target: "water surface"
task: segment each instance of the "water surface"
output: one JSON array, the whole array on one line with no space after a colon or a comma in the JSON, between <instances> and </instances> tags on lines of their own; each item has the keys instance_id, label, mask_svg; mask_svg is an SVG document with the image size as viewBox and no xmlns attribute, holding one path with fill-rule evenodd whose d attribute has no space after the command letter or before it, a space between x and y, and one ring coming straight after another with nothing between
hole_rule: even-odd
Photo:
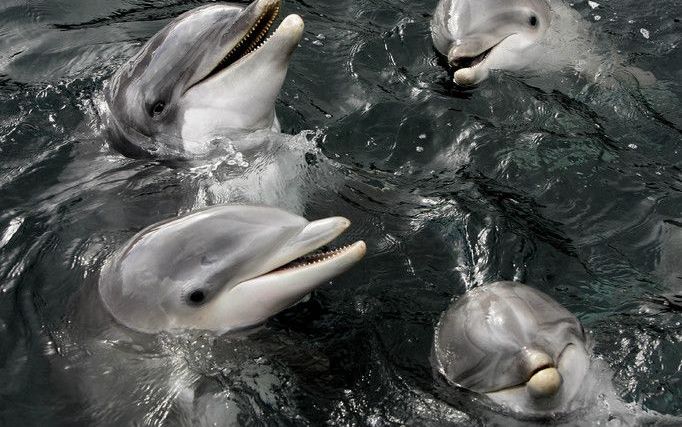
<instances>
[{"instance_id":1,"label":"water surface","mask_svg":"<svg viewBox=\"0 0 682 427\"><path fill-rule=\"evenodd\" d=\"M205 1L81 0L3 0L0 11L0 249L0 425L51 425L140 422L173 424L182 421L182 412L151 388L126 389L166 378L197 388L194 406L208 422L229 413L228 421L286 424L484 423L491 415L460 398L446 399L435 388L429 359L433 328L452 299L489 280L518 279L545 291L576 314L595 338L595 355L613 369L615 389L624 400L664 414L682 415L682 314L654 296L682 291L682 169L680 10L677 0L644 3L631 0L572 4L595 31L596 48L656 76L656 87L639 90L635 81L595 79L573 73L515 75L498 73L475 89L463 91L452 86L432 47L428 27L434 0L286 0L283 13L299 13L306 21L306 33L296 53L277 107L286 140L307 154L294 164L291 182L245 194L227 184L240 175L258 176L260 164L268 163L256 153L205 167L172 167L154 162L126 159L110 149L100 132L96 107L105 80L168 20ZM75 321L81 295L94 287L103 261L133 234L151 223L215 203L252 200L280 204L312 219L341 214L354 221L347 240L365 239L370 251L361 264L274 319L252 336L219 339L158 337L149 348L120 349L115 341L85 342ZM142 363L106 359L117 350Z\"/></svg>"}]
</instances>

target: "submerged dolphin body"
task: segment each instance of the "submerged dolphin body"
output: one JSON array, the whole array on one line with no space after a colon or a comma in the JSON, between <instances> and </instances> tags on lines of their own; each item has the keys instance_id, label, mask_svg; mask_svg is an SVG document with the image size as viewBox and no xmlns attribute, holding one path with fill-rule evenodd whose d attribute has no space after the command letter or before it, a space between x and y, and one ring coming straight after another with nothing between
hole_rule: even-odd
<instances>
[{"instance_id":1,"label":"submerged dolphin body","mask_svg":"<svg viewBox=\"0 0 682 427\"><path fill-rule=\"evenodd\" d=\"M205 154L212 149L212 143L230 133L269 129L280 131L273 106L285 79L290 58L302 36L303 22L298 15L288 15L273 34L265 39L280 9L280 0L257 0L247 7L229 4L213 4L196 8L178 17L151 38L140 51L116 72L105 91L106 104L105 123L112 145L124 154L131 156L185 157Z\"/></svg>"},{"instance_id":2,"label":"submerged dolphin body","mask_svg":"<svg viewBox=\"0 0 682 427\"><path fill-rule=\"evenodd\" d=\"M104 265L99 282L99 293L104 304L118 322L137 331L148 333L194 329L209 330L219 334L260 324L278 312L296 303L318 286L349 268L364 256L365 244L361 241L331 252L312 253L339 236L351 224L345 218L335 217L309 222L303 218L278 209L252 206L229 205L210 208L181 218L151 226L137 234Z\"/></svg>"}]
</instances>

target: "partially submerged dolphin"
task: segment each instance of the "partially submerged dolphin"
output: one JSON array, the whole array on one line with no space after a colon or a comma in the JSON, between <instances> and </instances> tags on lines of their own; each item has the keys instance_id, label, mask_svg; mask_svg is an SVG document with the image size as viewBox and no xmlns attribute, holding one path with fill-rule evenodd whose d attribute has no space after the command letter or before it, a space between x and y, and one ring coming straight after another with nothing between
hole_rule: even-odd
<instances>
[{"instance_id":1,"label":"partially submerged dolphin","mask_svg":"<svg viewBox=\"0 0 682 427\"><path fill-rule=\"evenodd\" d=\"M579 397L591 365L587 337L582 326L576 317L544 293L516 282L498 282L471 290L446 311L440 320L434 340L434 354L438 371L451 382L464 388L483 394L504 407L523 414L538 414L571 411L582 401Z\"/></svg>"},{"instance_id":2,"label":"partially submerged dolphin","mask_svg":"<svg viewBox=\"0 0 682 427\"><path fill-rule=\"evenodd\" d=\"M156 34L125 64L115 73L105 92L107 109L104 113L105 123L112 145L126 155L137 157L153 156L180 157L205 153L211 150L211 143L231 132L246 132L263 129L279 130L279 124L275 115L274 104L285 78L290 58L302 36L304 21L297 15L288 15L273 34L265 39L280 10L280 0L256 0L247 7L231 4L213 4L196 8L178 17Z\"/></svg>"},{"instance_id":3,"label":"partially submerged dolphin","mask_svg":"<svg viewBox=\"0 0 682 427\"><path fill-rule=\"evenodd\" d=\"M542 292L517 282L496 282L473 289L460 298L442 315L436 330L433 346L433 365L439 376L444 377L448 384L468 389L483 397L483 402L504 415L511 413L525 425L535 420L544 425L547 420L568 425L584 424L635 425L680 425L680 418L662 415L623 401L617 394L612 381L613 373L604 362L592 356L591 339L577 318L565 308ZM500 422L509 423L509 418Z\"/></svg>"},{"instance_id":4,"label":"partially submerged dolphin","mask_svg":"<svg viewBox=\"0 0 682 427\"><path fill-rule=\"evenodd\" d=\"M343 272L363 257L366 250L365 242L360 241L340 249L324 252L314 252L339 236L351 224L346 218L334 217L310 222L299 216L274 208L234 205L226 205L199 211L181 218L153 225L141 231L119 250L103 267L99 282L99 292L103 303L118 322L134 330L146 333L199 329L220 334L261 324L270 317L296 303L321 284Z\"/></svg>"},{"instance_id":5,"label":"partially submerged dolphin","mask_svg":"<svg viewBox=\"0 0 682 427\"><path fill-rule=\"evenodd\" d=\"M579 14L560 0L440 0L434 13L431 23L432 40L437 50L447 58L448 63L454 70L454 82L462 87L480 83L487 78L491 70L517 71L535 68L546 70L557 70L569 65L581 70L602 67L603 60L594 52L589 31Z\"/></svg>"}]
</instances>

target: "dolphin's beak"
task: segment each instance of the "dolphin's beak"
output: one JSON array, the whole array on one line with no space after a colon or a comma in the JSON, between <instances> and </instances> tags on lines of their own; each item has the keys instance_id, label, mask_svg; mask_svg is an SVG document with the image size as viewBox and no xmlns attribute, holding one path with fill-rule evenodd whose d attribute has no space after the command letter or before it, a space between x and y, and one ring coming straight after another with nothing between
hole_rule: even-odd
<instances>
[{"instance_id":1,"label":"dolphin's beak","mask_svg":"<svg viewBox=\"0 0 682 427\"><path fill-rule=\"evenodd\" d=\"M454 70L454 82L461 86L470 86L478 83L487 78L489 72L485 64L490 54L509 34L495 34L498 32L494 32L478 36L473 36L454 46L448 53L448 63Z\"/></svg>"},{"instance_id":2,"label":"dolphin's beak","mask_svg":"<svg viewBox=\"0 0 682 427\"><path fill-rule=\"evenodd\" d=\"M272 34L268 35L281 9L281 0L256 0L242 11L240 18L233 24L228 34L232 42L224 47L229 49L214 57L214 62L188 86L188 90L210 80L215 80L228 75L225 71L265 51L267 47L279 53L279 59L283 61L288 59L302 37L303 31L303 22L299 15L288 15Z\"/></svg>"},{"instance_id":3,"label":"dolphin's beak","mask_svg":"<svg viewBox=\"0 0 682 427\"><path fill-rule=\"evenodd\" d=\"M366 252L366 245L362 240L339 249L322 252L315 252L336 238L350 225L350 221L340 216L311 222L292 238L263 265L258 274L239 283L230 289L226 289L211 302L204 310L212 317L218 317L210 323L230 325L230 329L252 326L265 322L268 318L298 302L317 287L345 271L362 258Z\"/></svg>"}]
</instances>

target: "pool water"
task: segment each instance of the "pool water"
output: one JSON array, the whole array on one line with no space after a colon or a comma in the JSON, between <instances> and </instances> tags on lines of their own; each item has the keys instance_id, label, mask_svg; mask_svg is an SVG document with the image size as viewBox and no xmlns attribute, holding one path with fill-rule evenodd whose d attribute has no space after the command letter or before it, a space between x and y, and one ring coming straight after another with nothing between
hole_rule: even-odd
<instances>
[{"instance_id":1,"label":"pool water","mask_svg":"<svg viewBox=\"0 0 682 427\"><path fill-rule=\"evenodd\" d=\"M682 417L682 311L660 296L682 294L682 54L682 11L677 0L574 2L605 60L619 58L614 67L637 68L656 77L653 86L639 88L636 79L579 75L573 72L496 73L476 88L457 89L430 43L429 20L436 0L286 0L283 13L300 13L307 25L277 105L283 143L292 159L274 174L282 181L250 187L276 160L261 152L235 153L212 164L180 166L125 158L108 147L96 111L107 78L170 19L207 1L89 0L3 0L0 7L0 379L0 425L207 424L475 424L503 422L461 391L443 393L429 362L434 329L441 313L466 290L494 280L518 280L542 290L576 314L594 339L594 355L611 369L616 394L642 411ZM203 335L143 337L134 345L106 332L106 317L88 312L101 265L114 250L147 225L210 205L226 202L261 202L285 207L312 219L341 214L354 222L344 239L367 241L368 254L361 263L253 333L216 338Z\"/></svg>"}]
</instances>

